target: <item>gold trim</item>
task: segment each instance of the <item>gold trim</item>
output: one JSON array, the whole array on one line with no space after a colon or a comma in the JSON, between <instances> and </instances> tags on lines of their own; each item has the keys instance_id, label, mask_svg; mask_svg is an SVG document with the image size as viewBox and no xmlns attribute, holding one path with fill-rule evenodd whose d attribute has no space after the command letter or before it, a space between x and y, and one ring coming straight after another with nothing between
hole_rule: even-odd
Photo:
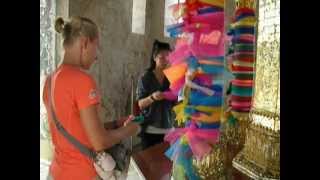
<instances>
[{"instance_id":1,"label":"gold trim","mask_svg":"<svg viewBox=\"0 0 320 180\"><path fill-rule=\"evenodd\" d=\"M240 8L248 8L255 9L256 7L256 0L236 0L235 3L235 5L237 9Z\"/></svg>"},{"instance_id":2,"label":"gold trim","mask_svg":"<svg viewBox=\"0 0 320 180\"><path fill-rule=\"evenodd\" d=\"M279 121L280 121L280 114L266 110L254 108L252 108L250 112L250 115L255 114L264 116L272 120Z\"/></svg>"},{"instance_id":3,"label":"gold trim","mask_svg":"<svg viewBox=\"0 0 320 180\"><path fill-rule=\"evenodd\" d=\"M226 161L226 146L222 144L217 144L212 148L212 152L206 156L201 159L197 159L193 157L192 162L194 167L201 179L205 180L220 179L226 176L226 166L225 168Z\"/></svg>"},{"instance_id":4,"label":"gold trim","mask_svg":"<svg viewBox=\"0 0 320 180\"><path fill-rule=\"evenodd\" d=\"M280 178L280 176L272 176L274 175L267 173L269 172L264 172L264 170L258 166L244 158L244 155L241 153L239 153L236 158L232 161L233 167L237 169L241 172L250 177L250 178L262 180L279 180Z\"/></svg>"},{"instance_id":5,"label":"gold trim","mask_svg":"<svg viewBox=\"0 0 320 180\"><path fill-rule=\"evenodd\" d=\"M248 129L246 134L246 138L245 145L243 149L236 157L233 161L233 166L240 171L249 176L253 177L260 179L277 179L280 175L280 131L275 131L269 128L263 127L265 126L255 124L251 124Z\"/></svg>"},{"instance_id":6,"label":"gold trim","mask_svg":"<svg viewBox=\"0 0 320 180\"><path fill-rule=\"evenodd\" d=\"M280 114L273 112L265 110L253 108L253 110L252 108L249 115L250 120L253 124L262 125L266 127L268 129L275 131L280 131Z\"/></svg>"},{"instance_id":7,"label":"gold trim","mask_svg":"<svg viewBox=\"0 0 320 180\"><path fill-rule=\"evenodd\" d=\"M243 113L245 112L241 112L231 111L232 115L237 119L240 121L249 121L250 120L249 117L249 112Z\"/></svg>"}]
</instances>

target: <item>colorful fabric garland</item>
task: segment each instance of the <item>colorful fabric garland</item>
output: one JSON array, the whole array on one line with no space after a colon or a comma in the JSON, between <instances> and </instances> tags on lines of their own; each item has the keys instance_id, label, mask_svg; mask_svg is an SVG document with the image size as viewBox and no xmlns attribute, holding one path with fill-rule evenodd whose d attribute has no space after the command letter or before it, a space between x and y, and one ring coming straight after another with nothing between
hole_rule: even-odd
<instances>
[{"instance_id":1,"label":"colorful fabric garland","mask_svg":"<svg viewBox=\"0 0 320 180\"><path fill-rule=\"evenodd\" d=\"M167 29L171 37L177 38L175 50L169 54L169 59L170 67L164 70L164 73L170 82L170 92L165 93L165 99L174 99L174 95L178 96L178 104L172 108L176 115L176 120L179 127L174 129L165 135L165 140L169 142L171 146L165 153L173 162L175 167L179 168L179 177L185 176L188 179L200 179L192 165L191 159L194 157L200 159L214 150L213 145L219 141L219 131L222 112L223 92L225 69L224 65L225 61L225 54L224 15L224 0L186 0L186 2L171 6L173 17L177 19L181 18L182 22L168 26ZM237 39L243 44L235 50L246 53L253 51L250 42L252 42L252 36L245 36ZM238 67L240 76L245 72L251 70L251 62L240 62L241 59L233 65ZM251 28L246 26L253 21L249 18L245 18L247 23L235 26L235 32L252 32ZM248 86L239 86L239 94L246 94L251 92L245 88ZM243 106L248 104L239 104Z\"/></svg>"},{"instance_id":2,"label":"colorful fabric garland","mask_svg":"<svg viewBox=\"0 0 320 180\"><path fill-rule=\"evenodd\" d=\"M254 55L255 53L255 28L256 20L255 13L254 9L241 7L236 9L234 18L235 20L231 25L229 30L228 35L231 36L230 41L231 44L230 49L231 68L235 78L231 83L231 103L232 111L239 112L244 112L248 113L252 105L251 103L253 92L254 65L255 59Z\"/></svg>"}]
</instances>

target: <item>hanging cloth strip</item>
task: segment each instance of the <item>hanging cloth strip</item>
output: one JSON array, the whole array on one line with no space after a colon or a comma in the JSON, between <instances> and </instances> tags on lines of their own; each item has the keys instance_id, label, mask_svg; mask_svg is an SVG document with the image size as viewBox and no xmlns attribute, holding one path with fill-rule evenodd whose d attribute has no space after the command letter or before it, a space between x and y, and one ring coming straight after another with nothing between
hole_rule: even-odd
<instances>
[{"instance_id":1,"label":"hanging cloth strip","mask_svg":"<svg viewBox=\"0 0 320 180\"><path fill-rule=\"evenodd\" d=\"M221 107L204 106L199 106L187 105L184 107L184 111L185 115L191 116L189 115L195 114L199 112L209 115L210 115L214 113L221 113L222 109Z\"/></svg>"},{"instance_id":2,"label":"hanging cloth strip","mask_svg":"<svg viewBox=\"0 0 320 180\"><path fill-rule=\"evenodd\" d=\"M245 97L246 96L241 96L233 95L232 93L231 98L231 100L234 101L251 101L252 99L252 97L251 96Z\"/></svg>"},{"instance_id":3,"label":"hanging cloth strip","mask_svg":"<svg viewBox=\"0 0 320 180\"><path fill-rule=\"evenodd\" d=\"M173 145L172 143L170 147L165 153L165 154L171 161L175 162L174 167L175 165L174 173L174 177L178 179L185 179L187 175L188 180L189 179L196 180L200 180L200 178L195 174L197 174L192 164L192 152L189 145L185 142L184 138L179 138Z\"/></svg>"},{"instance_id":4,"label":"hanging cloth strip","mask_svg":"<svg viewBox=\"0 0 320 180\"><path fill-rule=\"evenodd\" d=\"M254 45L252 44L243 44L237 43L239 44L235 44L234 48L235 52L240 52L244 51L246 52L250 51L248 52L253 52L254 50Z\"/></svg>"},{"instance_id":5,"label":"hanging cloth strip","mask_svg":"<svg viewBox=\"0 0 320 180\"><path fill-rule=\"evenodd\" d=\"M197 126L201 129L219 129L221 125L220 122L212 123L206 123L200 122L196 122ZM191 123L190 121L186 123Z\"/></svg>"},{"instance_id":6,"label":"hanging cloth strip","mask_svg":"<svg viewBox=\"0 0 320 180\"><path fill-rule=\"evenodd\" d=\"M232 107L245 108L250 108L251 106L251 101L249 102L238 102L232 101L231 104Z\"/></svg>"},{"instance_id":7,"label":"hanging cloth strip","mask_svg":"<svg viewBox=\"0 0 320 180\"><path fill-rule=\"evenodd\" d=\"M237 36L233 36L231 41L233 42L231 43L243 42L248 43L252 42L250 43L255 43L255 39L254 35L248 34L244 34Z\"/></svg>"},{"instance_id":8,"label":"hanging cloth strip","mask_svg":"<svg viewBox=\"0 0 320 180\"><path fill-rule=\"evenodd\" d=\"M236 8L235 15L236 17L239 16L244 13L249 13L254 14L255 13L254 9L248 8L238 8L237 10Z\"/></svg>"},{"instance_id":9,"label":"hanging cloth strip","mask_svg":"<svg viewBox=\"0 0 320 180\"><path fill-rule=\"evenodd\" d=\"M192 115L191 118L191 119L196 121L198 122L213 123L219 122L221 118L221 112L217 112L219 113L213 113L210 115L208 115L204 113L197 113Z\"/></svg>"},{"instance_id":10,"label":"hanging cloth strip","mask_svg":"<svg viewBox=\"0 0 320 180\"><path fill-rule=\"evenodd\" d=\"M250 17L255 17L255 14L253 13L242 13L238 16L236 16L235 20L238 21L242 20L242 19Z\"/></svg>"},{"instance_id":11,"label":"hanging cloth strip","mask_svg":"<svg viewBox=\"0 0 320 180\"><path fill-rule=\"evenodd\" d=\"M190 55L191 57L191 52L189 46L190 45L186 45L182 46L178 49L174 50L176 51L171 52L169 56L168 55L169 62L172 66L178 64L179 64L185 61L185 59L189 57Z\"/></svg>"},{"instance_id":12,"label":"hanging cloth strip","mask_svg":"<svg viewBox=\"0 0 320 180\"><path fill-rule=\"evenodd\" d=\"M209 5L215 6L219 7L223 9L224 7L224 0L199 0L199 2Z\"/></svg>"},{"instance_id":13,"label":"hanging cloth strip","mask_svg":"<svg viewBox=\"0 0 320 180\"><path fill-rule=\"evenodd\" d=\"M188 67L186 63L182 63L182 64L172 66L164 70L163 71L163 72L167 78L170 83L174 83L178 81L182 78L184 77Z\"/></svg>"},{"instance_id":14,"label":"hanging cloth strip","mask_svg":"<svg viewBox=\"0 0 320 180\"><path fill-rule=\"evenodd\" d=\"M234 86L232 83L232 89L231 93L234 95L241 96L245 96L249 97L247 96L252 96L253 90L252 92L252 87L244 87Z\"/></svg>"},{"instance_id":15,"label":"hanging cloth strip","mask_svg":"<svg viewBox=\"0 0 320 180\"><path fill-rule=\"evenodd\" d=\"M231 63L236 66L249 67L254 67L254 64L251 62L245 62L237 60L235 60Z\"/></svg>"},{"instance_id":16,"label":"hanging cloth strip","mask_svg":"<svg viewBox=\"0 0 320 180\"><path fill-rule=\"evenodd\" d=\"M212 144L215 144L218 140L220 134L219 129L202 129L198 127L197 127L196 123L192 122L184 128L175 128L174 130L167 133L164 138L165 141L170 142L170 144L174 144L177 140L184 136L185 136L188 143L192 151L193 155L197 158L202 158L202 157L210 152L212 148Z\"/></svg>"},{"instance_id":17,"label":"hanging cloth strip","mask_svg":"<svg viewBox=\"0 0 320 180\"><path fill-rule=\"evenodd\" d=\"M211 13L219 12L223 11L223 9L219 7L212 6L210 7L209 5L208 7L200 8L198 10L198 14L202 14Z\"/></svg>"},{"instance_id":18,"label":"hanging cloth strip","mask_svg":"<svg viewBox=\"0 0 320 180\"><path fill-rule=\"evenodd\" d=\"M253 83L246 83L234 81L232 81L232 84L235 86L248 87L252 87L253 85Z\"/></svg>"},{"instance_id":19,"label":"hanging cloth strip","mask_svg":"<svg viewBox=\"0 0 320 180\"><path fill-rule=\"evenodd\" d=\"M232 107L232 111L241 112L249 112L251 108L252 107L248 108L236 107Z\"/></svg>"},{"instance_id":20,"label":"hanging cloth strip","mask_svg":"<svg viewBox=\"0 0 320 180\"><path fill-rule=\"evenodd\" d=\"M220 96L214 96L216 95L210 96L205 95L201 92L193 91L190 93L189 100L190 104L194 105L211 106L221 106L222 104L222 97Z\"/></svg>"},{"instance_id":21,"label":"hanging cloth strip","mask_svg":"<svg viewBox=\"0 0 320 180\"><path fill-rule=\"evenodd\" d=\"M250 34L254 35L254 27L238 27L234 29L234 32L235 36L238 36L242 34Z\"/></svg>"},{"instance_id":22,"label":"hanging cloth strip","mask_svg":"<svg viewBox=\"0 0 320 180\"><path fill-rule=\"evenodd\" d=\"M243 72L250 71L254 71L254 68L252 67L240 66L236 66L232 65L232 70L235 71Z\"/></svg>"},{"instance_id":23,"label":"hanging cloth strip","mask_svg":"<svg viewBox=\"0 0 320 180\"><path fill-rule=\"evenodd\" d=\"M234 75L236 79L243 80L253 80L254 78L253 72L252 74L245 73L247 74L245 74L241 72L237 71L238 72L234 72Z\"/></svg>"},{"instance_id":24,"label":"hanging cloth strip","mask_svg":"<svg viewBox=\"0 0 320 180\"><path fill-rule=\"evenodd\" d=\"M171 83L169 89L170 87L171 92L175 94L176 95L178 95L178 93L185 83L185 78L184 76L174 82Z\"/></svg>"}]
</instances>

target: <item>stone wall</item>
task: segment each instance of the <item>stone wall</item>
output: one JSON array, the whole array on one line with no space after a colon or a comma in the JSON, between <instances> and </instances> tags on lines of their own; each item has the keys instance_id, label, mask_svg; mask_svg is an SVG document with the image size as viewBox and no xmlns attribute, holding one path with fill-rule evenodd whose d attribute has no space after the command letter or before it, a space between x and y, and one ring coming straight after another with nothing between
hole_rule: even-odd
<instances>
[{"instance_id":1,"label":"stone wall","mask_svg":"<svg viewBox=\"0 0 320 180\"><path fill-rule=\"evenodd\" d=\"M94 76L102 92L103 101L102 106L104 107L101 115L104 121L113 119L130 113L131 95L131 77L133 77L134 87L136 86L137 80L149 64L150 55L153 41L155 38L172 43L172 39L163 37L164 7L164 1L156 0L147 0L146 9L146 24L145 35L135 34L131 32L132 11L132 0L69 0L69 16L74 16L79 15L91 18L97 23L101 31L101 54L98 61L90 71Z\"/></svg>"}]
</instances>

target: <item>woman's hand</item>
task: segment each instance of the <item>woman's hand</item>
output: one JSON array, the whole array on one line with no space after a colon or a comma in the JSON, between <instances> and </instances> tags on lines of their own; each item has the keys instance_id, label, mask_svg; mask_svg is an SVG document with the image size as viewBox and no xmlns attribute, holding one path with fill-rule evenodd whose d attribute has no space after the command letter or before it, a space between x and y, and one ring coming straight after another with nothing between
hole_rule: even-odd
<instances>
[{"instance_id":1,"label":"woman's hand","mask_svg":"<svg viewBox=\"0 0 320 180\"><path fill-rule=\"evenodd\" d=\"M125 120L123 124L125 126L132 121L135 117L136 116L131 115L130 116L125 118Z\"/></svg>"},{"instance_id":2,"label":"woman's hand","mask_svg":"<svg viewBox=\"0 0 320 180\"><path fill-rule=\"evenodd\" d=\"M133 121L135 117L136 116L131 115L130 116L126 118L124 122L124 126L129 128L132 133L131 135L138 135L136 134L140 133L141 129L141 127L138 123L134 122Z\"/></svg>"},{"instance_id":3,"label":"woman's hand","mask_svg":"<svg viewBox=\"0 0 320 180\"><path fill-rule=\"evenodd\" d=\"M127 117L122 117L118 120L117 121L117 127L121 127L125 125L126 123L127 122L135 118L133 117L135 116L131 115Z\"/></svg>"},{"instance_id":4,"label":"woman's hand","mask_svg":"<svg viewBox=\"0 0 320 180\"><path fill-rule=\"evenodd\" d=\"M151 94L153 95L151 95L154 99L159 101L160 100L164 99L164 97L162 93L163 92L157 91L153 93Z\"/></svg>"},{"instance_id":5,"label":"woman's hand","mask_svg":"<svg viewBox=\"0 0 320 180\"><path fill-rule=\"evenodd\" d=\"M125 124L125 128L126 127L130 129L130 133L132 135L130 136L135 135L139 134L141 130L141 126L137 123L130 121L129 122Z\"/></svg>"}]
</instances>

